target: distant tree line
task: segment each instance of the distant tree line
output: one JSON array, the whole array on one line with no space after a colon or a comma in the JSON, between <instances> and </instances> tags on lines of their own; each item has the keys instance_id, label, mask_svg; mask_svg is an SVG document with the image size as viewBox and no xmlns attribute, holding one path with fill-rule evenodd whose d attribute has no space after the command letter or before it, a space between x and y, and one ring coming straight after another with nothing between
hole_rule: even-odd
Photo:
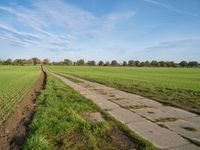
<instances>
[{"instance_id":1,"label":"distant tree line","mask_svg":"<svg viewBox=\"0 0 200 150\"><path fill-rule=\"evenodd\" d=\"M101 61L95 62L97 61L92 60L85 62L85 60L83 59L78 60L75 62L72 61L68 59L64 59L64 61L56 62L49 63L52 65L62 65L73 66L71 65L78 66L122 66L139 67L199 67L200 64L196 61L188 61L190 62L184 61L179 62L181 63L176 63L173 61L154 61L156 60L150 61L141 61L141 62L137 60L135 62L134 60L124 61L121 63L117 62L117 60L107 61Z\"/></svg>"},{"instance_id":2,"label":"distant tree line","mask_svg":"<svg viewBox=\"0 0 200 150\"><path fill-rule=\"evenodd\" d=\"M14 60L10 59L4 60L0 60L0 65L23 65L21 66L26 65L31 65L46 64L50 64L49 58L48 60L47 58L43 60L43 61L36 57L33 58L27 59L16 59Z\"/></svg>"},{"instance_id":3,"label":"distant tree line","mask_svg":"<svg viewBox=\"0 0 200 150\"><path fill-rule=\"evenodd\" d=\"M117 60L107 61L99 61L97 62L93 60L87 61L87 62L83 59L78 60L74 62L72 60L68 59L64 59L63 61L51 62L46 58L43 60L38 59L40 58L35 57L34 58L28 59L16 59L14 60L10 59L4 60L0 60L0 65L35 65L39 64L50 65L57 65L76 66L121 66L140 67L199 67L200 65L197 61L192 61L186 62L188 61L182 61L178 63L177 63L173 61L155 61L157 60L149 61L144 61L134 60L124 61L121 63L120 64Z\"/></svg>"}]
</instances>

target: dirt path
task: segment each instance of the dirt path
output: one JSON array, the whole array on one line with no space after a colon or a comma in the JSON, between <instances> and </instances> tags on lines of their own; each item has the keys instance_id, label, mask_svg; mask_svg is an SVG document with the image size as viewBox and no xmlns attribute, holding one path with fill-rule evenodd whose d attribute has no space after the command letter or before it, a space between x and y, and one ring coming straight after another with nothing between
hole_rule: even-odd
<instances>
[{"instance_id":1,"label":"dirt path","mask_svg":"<svg viewBox=\"0 0 200 150\"><path fill-rule=\"evenodd\" d=\"M39 78L33 86L31 90L27 93L17 106L16 109L10 116L0 127L0 150L10 150L8 149L16 150L21 149L27 133L27 128L31 121L34 113L35 104L35 100L38 95L40 90L43 88L44 88L46 80L46 73L42 71L42 72Z\"/></svg>"},{"instance_id":2,"label":"dirt path","mask_svg":"<svg viewBox=\"0 0 200 150\"><path fill-rule=\"evenodd\" d=\"M162 104L152 100L133 94L128 93L93 82L91 82L64 74L54 74L54 75L86 97L90 99L100 106L101 108L105 110L116 119L125 124L133 131L139 135L146 139L152 143L157 147L161 149L180 150L196 150L200 149L199 147L191 143L190 141L200 142L200 116L196 114L192 113L176 108L162 105Z\"/></svg>"}]
</instances>

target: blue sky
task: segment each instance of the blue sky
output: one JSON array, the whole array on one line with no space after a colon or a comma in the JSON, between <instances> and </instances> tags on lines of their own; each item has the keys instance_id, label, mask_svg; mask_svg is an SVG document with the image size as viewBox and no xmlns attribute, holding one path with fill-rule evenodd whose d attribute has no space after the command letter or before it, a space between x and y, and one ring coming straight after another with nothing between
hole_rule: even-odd
<instances>
[{"instance_id":1,"label":"blue sky","mask_svg":"<svg viewBox=\"0 0 200 150\"><path fill-rule=\"evenodd\" d=\"M172 60L176 61L185 60L195 60L200 61L200 0L19 0L0 0L0 59L15 58L29 58L35 56L42 59L46 57L53 61L62 60L65 58L76 60L82 58L88 60L111 60L115 59L119 61L127 60L131 59L144 61L145 60Z\"/></svg>"}]
</instances>

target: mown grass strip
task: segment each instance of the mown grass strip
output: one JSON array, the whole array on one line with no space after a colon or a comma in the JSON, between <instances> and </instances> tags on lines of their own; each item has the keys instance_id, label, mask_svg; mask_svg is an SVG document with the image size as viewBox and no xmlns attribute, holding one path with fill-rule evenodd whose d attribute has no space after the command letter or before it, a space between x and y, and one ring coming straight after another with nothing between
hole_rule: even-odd
<instances>
[{"instance_id":1,"label":"mown grass strip","mask_svg":"<svg viewBox=\"0 0 200 150\"><path fill-rule=\"evenodd\" d=\"M29 134L24 146L24 150L43 149L130 149L130 146L133 146L137 149L156 149L150 143L144 140L129 130L122 124L115 120L111 117L105 112L104 112L96 105L91 101L87 99L71 88L67 86L59 80L52 76L48 75L46 87L42 92L37 101L38 104L35 115L29 128ZM95 112L97 111L102 113L105 115L106 121L100 121L94 122L89 121L84 118L83 114L89 112ZM119 132L118 136L115 134ZM121 135L123 138L119 139ZM120 132L123 131L124 135Z\"/></svg>"}]
</instances>

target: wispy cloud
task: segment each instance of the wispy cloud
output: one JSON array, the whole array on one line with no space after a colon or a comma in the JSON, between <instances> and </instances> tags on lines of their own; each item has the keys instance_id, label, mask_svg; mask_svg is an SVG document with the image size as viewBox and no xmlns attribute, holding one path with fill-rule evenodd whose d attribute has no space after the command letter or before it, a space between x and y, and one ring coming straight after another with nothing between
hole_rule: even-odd
<instances>
[{"instance_id":1,"label":"wispy cloud","mask_svg":"<svg viewBox=\"0 0 200 150\"><path fill-rule=\"evenodd\" d=\"M110 14L106 16L102 19L105 27L112 27L118 23L122 21L130 18L134 16L135 16L136 13L132 11L128 12L122 13L116 13Z\"/></svg>"},{"instance_id":2,"label":"wispy cloud","mask_svg":"<svg viewBox=\"0 0 200 150\"><path fill-rule=\"evenodd\" d=\"M136 14L132 11L112 13L105 15L100 16L96 16L91 12L82 9L67 3L61 0L54 1L53 4L51 0L46 1L36 1L31 4L31 7L26 7L15 4L5 5L0 5L0 12L6 13L6 17L4 17L2 22L0 22L0 27L1 39L10 41L12 44L14 43L22 47L38 47L46 49L57 50L63 50L74 49L78 47L76 42L79 38L84 36L87 38L95 38L102 35L103 32L111 30L119 23L132 17Z\"/></svg>"},{"instance_id":3,"label":"wispy cloud","mask_svg":"<svg viewBox=\"0 0 200 150\"><path fill-rule=\"evenodd\" d=\"M187 38L189 39L179 39L175 40L165 41L158 42L158 43L147 47L142 51L140 55L143 55L143 59L146 60L167 60L165 61L173 60L177 62L179 62L183 60L192 61L190 60L195 60L200 61L199 57L200 55L200 51L197 49L200 49L200 40L199 38L193 39Z\"/></svg>"},{"instance_id":4,"label":"wispy cloud","mask_svg":"<svg viewBox=\"0 0 200 150\"><path fill-rule=\"evenodd\" d=\"M148 3L150 3L154 5L158 5L157 6L165 8L171 11L183 14L188 15L195 17L199 17L199 15L191 12L176 8L170 5L160 2L159 2L155 0L142 0Z\"/></svg>"},{"instance_id":5,"label":"wispy cloud","mask_svg":"<svg viewBox=\"0 0 200 150\"><path fill-rule=\"evenodd\" d=\"M18 21L29 27L33 28L37 30L39 30L43 27L45 27L48 25L45 22L40 19L39 18L39 13L40 12L29 9L26 8L18 5L12 5L8 6L0 6L0 10L6 11L7 12L13 15L16 19Z\"/></svg>"},{"instance_id":6,"label":"wispy cloud","mask_svg":"<svg viewBox=\"0 0 200 150\"><path fill-rule=\"evenodd\" d=\"M174 51L172 50L183 49L187 49L189 51L191 49L198 48L199 50L200 46L200 39L181 39L181 40L165 41L161 42L156 45L147 47L147 49L146 47L147 51L151 52L160 50L165 51L171 50Z\"/></svg>"}]
</instances>

